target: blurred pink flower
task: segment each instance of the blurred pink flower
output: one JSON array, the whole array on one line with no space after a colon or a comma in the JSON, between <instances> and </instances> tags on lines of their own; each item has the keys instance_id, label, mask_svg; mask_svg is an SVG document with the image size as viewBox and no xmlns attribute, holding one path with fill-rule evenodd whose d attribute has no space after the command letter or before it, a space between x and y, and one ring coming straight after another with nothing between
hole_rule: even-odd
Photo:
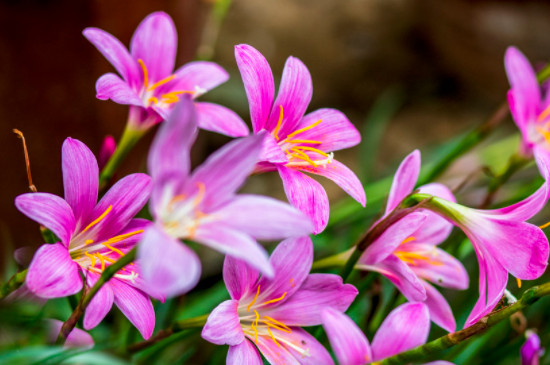
<instances>
[{"instance_id":1,"label":"blurred pink flower","mask_svg":"<svg viewBox=\"0 0 550 365\"><path fill-rule=\"evenodd\" d=\"M527 338L521 349L521 365L539 365L539 358L544 354L544 350L541 346L540 339L538 335L534 332L529 329L526 333Z\"/></svg>"}]
</instances>

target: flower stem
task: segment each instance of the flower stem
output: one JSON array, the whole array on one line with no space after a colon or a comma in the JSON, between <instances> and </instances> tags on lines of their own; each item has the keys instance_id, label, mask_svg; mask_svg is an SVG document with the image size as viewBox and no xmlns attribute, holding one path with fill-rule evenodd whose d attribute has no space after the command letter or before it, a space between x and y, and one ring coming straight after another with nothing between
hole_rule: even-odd
<instances>
[{"instance_id":1,"label":"flower stem","mask_svg":"<svg viewBox=\"0 0 550 365\"><path fill-rule=\"evenodd\" d=\"M496 176L490 181L487 194L483 202L480 206L480 210L488 207L491 205L495 195L498 190L518 171L530 162L530 160L517 154L513 154L510 158L507 166L504 172Z\"/></svg>"},{"instance_id":2,"label":"flower stem","mask_svg":"<svg viewBox=\"0 0 550 365\"><path fill-rule=\"evenodd\" d=\"M24 283L27 273L27 269L24 270L16 273L4 284L0 287L0 300L5 298L6 297L11 293L17 289Z\"/></svg>"},{"instance_id":3,"label":"flower stem","mask_svg":"<svg viewBox=\"0 0 550 365\"><path fill-rule=\"evenodd\" d=\"M59 345L63 345L65 341L70 333L74 328L92 299L102 286L107 282L120 270L135 260L137 248L135 247L114 263L106 268L101 275L92 288L84 292L80 302L67 321L62 326L56 342Z\"/></svg>"},{"instance_id":4,"label":"flower stem","mask_svg":"<svg viewBox=\"0 0 550 365\"><path fill-rule=\"evenodd\" d=\"M411 350L401 353L380 361L380 364L390 364L394 365L399 364L405 364L413 362L425 362L438 354L444 350L464 342L477 335L481 334L491 327L515 313L531 305L543 297L550 295L550 282L537 286L533 287L525 291L522 296L516 303L490 313L471 326L462 330L441 337Z\"/></svg>"}]
</instances>

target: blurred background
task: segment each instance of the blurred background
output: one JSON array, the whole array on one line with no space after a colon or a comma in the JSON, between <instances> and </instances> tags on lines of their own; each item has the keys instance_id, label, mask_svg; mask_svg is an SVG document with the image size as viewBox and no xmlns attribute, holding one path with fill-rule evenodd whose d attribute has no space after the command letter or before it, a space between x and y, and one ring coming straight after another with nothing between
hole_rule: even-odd
<instances>
[{"instance_id":1,"label":"blurred background","mask_svg":"<svg viewBox=\"0 0 550 365\"><path fill-rule=\"evenodd\" d=\"M0 236L4 245L3 256L11 255L14 246L37 246L42 242L36 225L17 211L12 203L16 195L29 191L21 142L12 132L12 128L21 129L27 139L34 183L40 191L62 195L60 159L61 144L67 136L80 139L97 153L104 137L110 134L118 140L126 122L127 107L95 98L95 80L104 73L115 70L80 33L85 27L94 26L110 32L127 45L136 26L150 12L163 9L173 17L179 35L178 66L197 58L214 60L231 74L230 81L201 98L232 107L249 123L248 106L233 54L233 46L240 43L251 44L265 54L278 80L288 55L299 57L308 67L313 77L314 92L309 112L323 106L341 109L362 132L363 145L337 153L336 157L355 169L365 185L392 173L397 163L414 148L420 148L427 160L434 149L486 120L504 99L508 86L503 65L504 52L509 45L516 45L536 64L550 61L550 2L529 0L261 0L172 0L168 1L114 0L77 1L61 0L0 0L0 167L3 173L0 220ZM202 132L192 153L197 163L229 139L207 132ZM154 129L142 140L119 172L119 176L144 169L144 160ZM280 180L268 176L255 179L248 185L248 190L284 198ZM479 168L477 158L467 156L457 163L445 178L456 183L452 171L463 176ZM502 137L516 132L509 117L497 134ZM332 198L337 201L344 194L329 182L324 184ZM475 205L477 198L475 192L463 198Z\"/></svg>"}]
</instances>

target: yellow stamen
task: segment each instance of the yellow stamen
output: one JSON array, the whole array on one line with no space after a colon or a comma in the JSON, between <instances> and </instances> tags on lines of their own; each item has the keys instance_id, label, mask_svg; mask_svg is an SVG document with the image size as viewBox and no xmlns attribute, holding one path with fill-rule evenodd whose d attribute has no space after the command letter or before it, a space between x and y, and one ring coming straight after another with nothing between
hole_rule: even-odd
<instances>
[{"instance_id":1,"label":"yellow stamen","mask_svg":"<svg viewBox=\"0 0 550 365\"><path fill-rule=\"evenodd\" d=\"M299 155L293 155L291 156L297 157L301 159L310 163L313 167L317 167L316 163L310 158L307 154L300 150L295 147L292 147L290 150L298 154Z\"/></svg>"},{"instance_id":2,"label":"yellow stamen","mask_svg":"<svg viewBox=\"0 0 550 365\"><path fill-rule=\"evenodd\" d=\"M112 205L109 205L105 212L104 212L96 219L87 226L82 232L82 233L85 232L92 227L101 221L112 209Z\"/></svg>"},{"instance_id":3,"label":"yellow stamen","mask_svg":"<svg viewBox=\"0 0 550 365\"><path fill-rule=\"evenodd\" d=\"M537 121L541 121L545 119L546 117L550 116L550 105L549 105L540 113L537 119Z\"/></svg>"},{"instance_id":4,"label":"yellow stamen","mask_svg":"<svg viewBox=\"0 0 550 365\"><path fill-rule=\"evenodd\" d=\"M148 105L153 104L157 105L159 102L157 97L151 96L147 101L147 103Z\"/></svg>"},{"instance_id":5,"label":"yellow stamen","mask_svg":"<svg viewBox=\"0 0 550 365\"><path fill-rule=\"evenodd\" d=\"M550 221L538 227L541 229L544 229L548 227L549 225L550 227Z\"/></svg>"},{"instance_id":6,"label":"yellow stamen","mask_svg":"<svg viewBox=\"0 0 550 365\"><path fill-rule=\"evenodd\" d=\"M517 278L516 279L518 287L519 288L521 288L522 284L522 283L521 279Z\"/></svg>"},{"instance_id":7,"label":"yellow stamen","mask_svg":"<svg viewBox=\"0 0 550 365\"><path fill-rule=\"evenodd\" d=\"M93 240L89 239L85 241L85 245L87 245L93 243Z\"/></svg>"},{"instance_id":8,"label":"yellow stamen","mask_svg":"<svg viewBox=\"0 0 550 365\"><path fill-rule=\"evenodd\" d=\"M260 290L260 285L258 285L257 292L252 302L248 305L247 309L247 313L249 311L251 307L256 301L258 297Z\"/></svg>"},{"instance_id":9,"label":"yellow stamen","mask_svg":"<svg viewBox=\"0 0 550 365\"><path fill-rule=\"evenodd\" d=\"M288 140L287 138L286 142L291 143L301 143L318 144L322 144L322 142L314 140L304 140L298 139Z\"/></svg>"},{"instance_id":10,"label":"yellow stamen","mask_svg":"<svg viewBox=\"0 0 550 365\"><path fill-rule=\"evenodd\" d=\"M326 157L328 157L330 156L326 153L316 148L307 146L297 146L293 148L309 151L315 152L322 155Z\"/></svg>"},{"instance_id":11,"label":"yellow stamen","mask_svg":"<svg viewBox=\"0 0 550 365\"><path fill-rule=\"evenodd\" d=\"M85 255L90 258L92 262L91 266L94 267L96 262L96 260L95 256L92 255L87 252L84 252L84 256Z\"/></svg>"},{"instance_id":12,"label":"yellow stamen","mask_svg":"<svg viewBox=\"0 0 550 365\"><path fill-rule=\"evenodd\" d=\"M278 330L280 330L287 333L291 333L291 331L289 328L288 330L284 328L270 322L266 321L262 322L269 327L274 328Z\"/></svg>"},{"instance_id":13,"label":"yellow stamen","mask_svg":"<svg viewBox=\"0 0 550 365\"><path fill-rule=\"evenodd\" d=\"M291 332L291 328L290 328L283 323L274 319L273 318L268 316L264 316L263 318L265 319L264 322L265 323L268 325L270 325L266 320L272 323L274 323L271 325L275 325L280 326L278 327L276 327L276 328L289 333Z\"/></svg>"},{"instance_id":14,"label":"yellow stamen","mask_svg":"<svg viewBox=\"0 0 550 365\"><path fill-rule=\"evenodd\" d=\"M321 123L322 121L323 120L318 120L318 121L308 126L295 131L294 132L289 134L286 139L287 141L293 137L301 133L311 129L315 127Z\"/></svg>"},{"instance_id":15,"label":"yellow stamen","mask_svg":"<svg viewBox=\"0 0 550 365\"><path fill-rule=\"evenodd\" d=\"M148 87L149 80L148 77L148 71L145 64L143 60L139 59L138 58L138 63L139 63L142 69L144 77L144 84L146 90Z\"/></svg>"},{"instance_id":16,"label":"yellow stamen","mask_svg":"<svg viewBox=\"0 0 550 365\"><path fill-rule=\"evenodd\" d=\"M155 83L149 87L148 86L147 91L152 91L158 87L167 83L175 78L175 75L171 75Z\"/></svg>"},{"instance_id":17,"label":"yellow stamen","mask_svg":"<svg viewBox=\"0 0 550 365\"><path fill-rule=\"evenodd\" d=\"M403 244L413 241L414 241L417 239L413 236L411 236L407 238L400 243Z\"/></svg>"},{"instance_id":18,"label":"yellow stamen","mask_svg":"<svg viewBox=\"0 0 550 365\"><path fill-rule=\"evenodd\" d=\"M252 328L254 332L255 341L257 344L258 332L257 328L254 324L253 322L251 325L251 329Z\"/></svg>"},{"instance_id":19,"label":"yellow stamen","mask_svg":"<svg viewBox=\"0 0 550 365\"><path fill-rule=\"evenodd\" d=\"M415 260L419 260L424 261L429 264L436 266L441 266L444 264L439 261L430 259L430 258L421 254L413 252L397 251L399 252L395 252L395 255L400 259L405 262L409 263L413 265L417 265Z\"/></svg>"},{"instance_id":20,"label":"yellow stamen","mask_svg":"<svg viewBox=\"0 0 550 365\"><path fill-rule=\"evenodd\" d=\"M201 182L197 182L198 192L195 197L194 204L195 207L197 207L204 198L205 192L205 184Z\"/></svg>"},{"instance_id":21,"label":"yellow stamen","mask_svg":"<svg viewBox=\"0 0 550 365\"><path fill-rule=\"evenodd\" d=\"M276 299L270 300L263 303L262 305L270 304L273 303L278 302L284 299L287 293L288 292L284 292L282 296Z\"/></svg>"},{"instance_id":22,"label":"yellow stamen","mask_svg":"<svg viewBox=\"0 0 550 365\"><path fill-rule=\"evenodd\" d=\"M137 231L130 232L125 234L119 235L112 237L109 239L107 241L108 244L111 244L119 242L125 239L144 232L144 230L135 230ZM106 244L104 243L103 243L104 245Z\"/></svg>"},{"instance_id":23,"label":"yellow stamen","mask_svg":"<svg viewBox=\"0 0 550 365\"><path fill-rule=\"evenodd\" d=\"M270 336L274 342L280 349L281 346L280 345L275 338L272 333L268 325L267 330Z\"/></svg>"},{"instance_id":24,"label":"yellow stamen","mask_svg":"<svg viewBox=\"0 0 550 365\"><path fill-rule=\"evenodd\" d=\"M121 256L122 256L126 255L120 250L114 247L113 247L107 243L102 243L103 245L112 251L117 253Z\"/></svg>"},{"instance_id":25,"label":"yellow stamen","mask_svg":"<svg viewBox=\"0 0 550 365\"><path fill-rule=\"evenodd\" d=\"M95 256L100 260L101 264L101 271L104 271L105 269L105 261L104 257L100 254L99 253L95 253Z\"/></svg>"},{"instance_id":26,"label":"yellow stamen","mask_svg":"<svg viewBox=\"0 0 550 365\"><path fill-rule=\"evenodd\" d=\"M279 138L278 133L282 124L283 118L283 107L284 106L280 105L280 115L276 126L273 132L274 137L278 142Z\"/></svg>"},{"instance_id":27,"label":"yellow stamen","mask_svg":"<svg viewBox=\"0 0 550 365\"><path fill-rule=\"evenodd\" d=\"M257 327L260 318L259 314L257 310L253 310L256 315L256 318L254 322Z\"/></svg>"}]
</instances>

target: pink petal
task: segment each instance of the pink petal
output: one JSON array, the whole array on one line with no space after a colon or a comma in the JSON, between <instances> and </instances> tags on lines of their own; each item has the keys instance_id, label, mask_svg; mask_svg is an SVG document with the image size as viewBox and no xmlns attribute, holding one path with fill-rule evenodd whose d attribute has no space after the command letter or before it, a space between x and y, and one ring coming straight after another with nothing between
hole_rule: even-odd
<instances>
[{"instance_id":1,"label":"pink petal","mask_svg":"<svg viewBox=\"0 0 550 365\"><path fill-rule=\"evenodd\" d=\"M324 189L318 182L298 171L282 166L276 166L283 181L285 192L290 203L311 218L314 225L314 229L313 233L317 234L323 231L328 222L329 210L329 204L327 195Z\"/></svg>"},{"instance_id":2,"label":"pink petal","mask_svg":"<svg viewBox=\"0 0 550 365\"><path fill-rule=\"evenodd\" d=\"M265 275L273 277L273 269L269 262L267 253L263 247L251 237L246 234L226 226L218 222L214 222L209 224L205 224L198 227L193 237L194 240L210 247L225 254L233 256L235 258L240 259L257 269Z\"/></svg>"},{"instance_id":3,"label":"pink petal","mask_svg":"<svg viewBox=\"0 0 550 365\"><path fill-rule=\"evenodd\" d=\"M93 153L85 144L78 140L69 138L64 141L62 148L62 162L63 180L65 200L71 207L76 220L78 224L83 224L90 213L97 203L99 171L97 161Z\"/></svg>"},{"instance_id":4,"label":"pink petal","mask_svg":"<svg viewBox=\"0 0 550 365\"><path fill-rule=\"evenodd\" d=\"M107 135L103 140L98 156L98 165L100 169L103 169L109 160L116 150L116 142L113 136L111 135Z\"/></svg>"},{"instance_id":5,"label":"pink petal","mask_svg":"<svg viewBox=\"0 0 550 365\"><path fill-rule=\"evenodd\" d=\"M130 48L132 56L136 60L141 59L147 68L149 80L150 84L157 82L170 75L174 68L177 46L177 35L174 23L168 14L161 12L156 12L147 16L139 25L132 38Z\"/></svg>"},{"instance_id":6,"label":"pink petal","mask_svg":"<svg viewBox=\"0 0 550 365\"><path fill-rule=\"evenodd\" d=\"M287 155L278 144L274 137L270 134L266 134L264 141L263 148L259 160L264 161L271 163L287 163L288 159Z\"/></svg>"},{"instance_id":7,"label":"pink petal","mask_svg":"<svg viewBox=\"0 0 550 365\"><path fill-rule=\"evenodd\" d=\"M273 105L270 118L265 128L269 131L273 131L278 123L282 106L283 114L283 120L278 133L279 137L283 139L290 133L294 131L302 118L311 100L312 94L312 83L311 76L306 66L298 59L294 57L289 57L285 64L277 97Z\"/></svg>"},{"instance_id":8,"label":"pink petal","mask_svg":"<svg viewBox=\"0 0 550 365\"><path fill-rule=\"evenodd\" d=\"M200 277L201 266L198 258L195 252L180 242L170 237L156 226L151 226L145 231L142 241L139 243L137 256L141 264L143 278L152 291L168 297L176 296L184 293L192 289L197 283Z\"/></svg>"},{"instance_id":9,"label":"pink petal","mask_svg":"<svg viewBox=\"0 0 550 365\"><path fill-rule=\"evenodd\" d=\"M414 150L402 161L394 176L391 189L390 191L386 208L386 214L387 214L400 204L403 199L413 191L418 179L421 163L421 158L419 150Z\"/></svg>"},{"instance_id":10,"label":"pink petal","mask_svg":"<svg viewBox=\"0 0 550 365\"><path fill-rule=\"evenodd\" d=\"M32 292L41 297L46 298L54 298L63 297L75 294L81 290L83 284L79 272L79 265L72 260L68 251L62 244L57 243L55 244L44 244L37 250L29 267L26 279L26 285Z\"/></svg>"},{"instance_id":11,"label":"pink petal","mask_svg":"<svg viewBox=\"0 0 550 365\"><path fill-rule=\"evenodd\" d=\"M166 84L166 91L199 91L199 94L210 90L227 81L230 75L220 66L214 62L200 61L196 61L194 62L190 62L177 69L174 73L175 78L170 83Z\"/></svg>"},{"instance_id":12,"label":"pink petal","mask_svg":"<svg viewBox=\"0 0 550 365\"><path fill-rule=\"evenodd\" d=\"M453 228L453 224L437 214L423 210L422 211L426 213L426 219L422 225L412 234L415 238L415 242L424 243L435 245L439 244L446 240ZM452 202L456 202L456 200L450 189L443 185L438 183L432 183L422 186L418 189L419 193L429 194Z\"/></svg>"},{"instance_id":13,"label":"pink petal","mask_svg":"<svg viewBox=\"0 0 550 365\"><path fill-rule=\"evenodd\" d=\"M201 335L205 340L218 345L224 345L226 344L232 346L237 345L243 342L245 338L240 322L239 316L237 310L239 303L237 300L226 300L220 304L211 312L203 329Z\"/></svg>"},{"instance_id":14,"label":"pink petal","mask_svg":"<svg viewBox=\"0 0 550 365\"><path fill-rule=\"evenodd\" d=\"M83 34L103 55L115 68L123 78L131 87L135 88L139 85L140 79L140 71L138 63L132 57L124 45L120 41L110 34L100 29L94 28L86 28L83 32Z\"/></svg>"},{"instance_id":15,"label":"pink petal","mask_svg":"<svg viewBox=\"0 0 550 365\"><path fill-rule=\"evenodd\" d=\"M365 335L357 325L347 316L341 312L332 308L326 308L322 314L323 326L333 350L340 364L353 365L363 365L373 359L371 349L368 340Z\"/></svg>"},{"instance_id":16,"label":"pink petal","mask_svg":"<svg viewBox=\"0 0 550 365\"><path fill-rule=\"evenodd\" d=\"M292 139L311 140L322 142L314 147L324 151L335 151L352 147L356 145L361 141L361 137L358 131L343 113L335 109L319 109L304 116L296 127L296 131L307 127L316 122L321 121L321 123L310 129L295 135Z\"/></svg>"},{"instance_id":17,"label":"pink petal","mask_svg":"<svg viewBox=\"0 0 550 365\"><path fill-rule=\"evenodd\" d=\"M232 299L238 300L247 295L255 285L259 277L259 272L254 268L244 262L244 261L233 258L230 256L226 256L224 261L223 270L223 276L226 287Z\"/></svg>"},{"instance_id":18,"label":"pink petal","mask_svg":"<svg viewBox=\"0 0 550 365\"><path fill-rule=\"evenodd\" d=\"M439 326L445 330L449 332L454 332L456 329L456 322L453 315L452 311L448 303L440 292L438 291L431 285L426 282L424 282L425 287L427 296L424 302L427 306L430 313L431 320Z\"/></svg>"},{"instance_id":19,"label":"pink petal","mask_svg":"<svg viewBox=\"0 0 550 365\"><path fill-rule=\"evenodd\" d=\"M539 212L546 204L550 196L549 193L549 187L546 181L537 191L523 200L510 206L491 210L475 210L478 212L487 215L491 215L499 219L504 219L518 221L524 221L529 219Z\"/></svg>"},{"instance_id":20,"label":"pink petal","mask_svg":"<svg viewBox=\"0 0 550 365\"><path fill-rule=\"evenodd\" d=\"M16 197L15 202L17 209L31 219L51 230L61 241L66 246L68 246L76 225L75 218L71 208L66 201L59 197L48 193L26 193Z\"/></svg>"},{"instance_id":21,"label":"pink petal","mask_svg":"<svg viewBox=\"0 0 550 365\"><path fill-rule=\"evenodd\" d=\"M237 64L242 77L248 99L252 124L254 133L256 133L265 128L267 122L269 117L274 97L274 87L273 74L267 61L261 53L254 48L245 44L235 46L235 55Z\"/></svg>"},{"instance_id":22,"label":"pink petal","mask_svg":"<svg viewBox=\"0 0 550 365\"><path fill-rule=\"evenodd\" d=\"M271 311L269 316L289 326L297 326L301 327L318 325L322 323L322 314L323 310L330 308L341 312L345 312L358 294L357 289L352 285L348 284L344 284L340 276L332 274L310 274L298 290L282 304Z\"/></svg>"},{"instance_id":23,"label":"pink petal","mask_svg":"<svg viewBox=\"0 0 550 365\"><path fill-rule=\"evenodd\" d=\"M393 310L383 322L374 337L371 346L375 362L376 361L383 359L424 344L427 340L430 328L430 321L428 309L423 303L406 303Z\"/></svg>"},{"instance_id":24,"label":"pink petal","mask_svg":"<svg viewBox=\"0 0 550 365\"><path fill-rule=\"evenodd\" d=\"M104 318L110 310L112 306L114 298L114 294L109 282L108 284L103 285L93 298L86 309L84 316L83 325L86 330L90 330L97 326ZM87 283L90 288L93 286L99 277L99 275L89 272L87 274Z\"/></svg>"},{"instance_id":25,"label":"pink petal","mask_svg":"<svg viewBox=\"0 0 550 365\"><path fill-rule=\"evenodd\" d=\"M522 346L520 351L521 355L521 365L539 365L539 359L545 351L541 346L540 339L538 335L534 332L527 330L526 333L527 339Z\"/></svg>"},{"instance_id":26,"label":"pink petal","mask_svg":"<svg viewBox=\"0 0 550 365\"><path fill-rule=\"evenodd\" d=\"M77 348L90 349L94 347L94 343L93 339L90 334L78 328L74 328L69 334L65 342L64 347L69 348ZM52 319L45 319L48 326L48 336L51 343L55 343L55 342L63 324L61 321Z\"/></svg>"},{"instance_id":27,"label":"pink petal","mask_svg":"<svg viewBox=\"0 0 550 365\"><path fill-rule=\"evenodd\" d=\"M393 253L403 242L405 240L411 236L426 219L427 214L419 212L414 212L407 215L389 227L376 239L367 248L359 260L360 264L369 265L375 264L383 260Z\"/></svg>"},{"instance_id":28,"label":"pink petal","mask_svg":"<svg viewBox=\"0 0 550 365\"><path fill-rule=\"evenodd\" d=\"M115 278L109 281L114 293L114 302L121 311L138 330L144 339L148 339L153 332L155 324L155 314L152 303L148 296L139 290L134 288Z\"/></svg>"},{"instance_id":29,"label":"pink petal","mask_svg":"<svg viewBox=\"0 0 550 365\"><path fill-rule=\"evenodd\" d=\"M266 359L269 364L276 365L301 365L294 355L289 352L286 346L277 345L270 336L258 336L257 340L252 339L250 340L254 340L258 348L261 353ZM277 331L273 330L272 332Z\"/></svg>"},{"instance_id":30,"label":"pink petal","mask_svg":"<svg viewBox=\"0 0 550 365\"><path fill-rule=\"evenodd\" d=\"M126 105L133 105L142 107L146 107L138 94L129 84L122 80L116 75L112 73L107 73L99 78L96 83L96 97L101 100L108 100L110 99L116 103Z\"/></svg>"},{"instance_id":31,"label":"pink petal","mask_svg":"<svg viewBox=\"0 0 550 365\"><path fill-rule=\"evenodd\" d=\"M300 170L326 177L331 180L343 189L348 194L357 201L364 207L366 204L366 196L363 186L357 177L348 167L336 160L332 160L332 162L321 167L317 167L309 166L300 168Z\"/></svg>"},{"instance_id":32,"label":"pink petal","mask_svg":"<svg viewBox=\"0 0 550 365\"><path fill-rule=\"evenodd\" d=\"M197 102L196 104L199 127L203 129L218 133L232 137L241 137L249 135L249 131L247 126L237 113L227 108L217 104L204 102Z\"/></svg>"},{"instance_id":33,"label":"pink petal","mask_svg":"<svg viewBox=\"0 0 550 365\"><path fill-rule=\"evenodd\" d=\"M303 236L311 233L313 229L310 219L301 212L288 204L268 197L242 194L236 197L226 205L216 211L215 215L218 219L231 228L241 231L258 239L267 240L276 240L291 237Z\"/></svg>"},{"instance_id":34,"label":"pink petal","mask_svg":"<svg viewBox=\"0 0 550 365\"><path fill-rule=\"evenodd\" d=\"M259 353L255 346L248 340L246 339L239 344L234 346L230 346L227 355L226 364L231 365L262 365L263 362Z\"/></svg>"}]
</instances>

